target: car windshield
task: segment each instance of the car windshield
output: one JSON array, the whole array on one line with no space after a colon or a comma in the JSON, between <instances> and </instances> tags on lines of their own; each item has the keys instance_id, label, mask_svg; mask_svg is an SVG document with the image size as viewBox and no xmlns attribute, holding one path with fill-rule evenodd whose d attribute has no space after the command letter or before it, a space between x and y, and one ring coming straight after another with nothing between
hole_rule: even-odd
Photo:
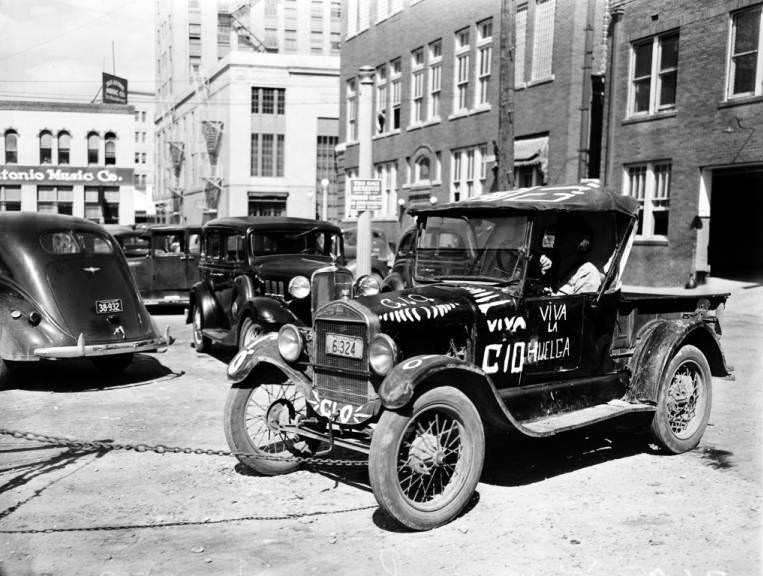
<instances>
[{"instance_id":1,"label":"car windshield","mask_svg":"<svg viewBox=\"0 0 763 576\"><path fill-rule=\"evenodd\" d=\"M472 216L466 217L428 217L420 234L416 250L415 277L419 281L466 280L505 283L517 283L522 279L526 261L525 257L527 218L523 216Z\"/></svg>"},{"instance_id":2,"label":"car windshield","mask_svg":"<svg viewBox=\"0 0 763 576\"><path fill-rule=\"evenodd\" d=\"M300 254L330 256L336 257L340 255L341 245L341 236L336 232L319 228L314 228L306 230L277 230L257 231L251 237L252 252L255 256L264 255L287 254Z\"/></svg>"},{"instance_id":3,"label":"car windshield","mask_svg":"<svg viewBox=\"0 0 763 576\"><path fill-rule=\"evenodd\" d=\"M75 230L69 230L67 231L59 231L47 232L41 235L40 239L40 243L44 250L53 254L104 254L113 252L113 247L110 241L104 236L98 233Z\"/></svg>"}]
</instances>

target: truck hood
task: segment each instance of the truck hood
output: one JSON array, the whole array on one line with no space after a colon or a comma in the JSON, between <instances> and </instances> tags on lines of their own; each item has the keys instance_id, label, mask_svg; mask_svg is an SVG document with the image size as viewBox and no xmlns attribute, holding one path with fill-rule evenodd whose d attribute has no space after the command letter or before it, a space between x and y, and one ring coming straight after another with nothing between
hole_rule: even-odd
<instances>
[{"instance_id":1,"label":"truck hood","mask_svg":"<svg viewBox=\"0 0 763 576\"><path fill-rule=\"evenodd\" d=\"M445 324L471 324L480 316L487 316L489 310L494 309L503 313L507 313L516 309L516 298L497 287L480 285L466 286L452 286L439 284L431 286L422 286L395 292L389 292L358 298L358 302L367 307L378 316L383 330L397 328L403 325L422 325L441 326Z\"/></svg>"}]
</instances>

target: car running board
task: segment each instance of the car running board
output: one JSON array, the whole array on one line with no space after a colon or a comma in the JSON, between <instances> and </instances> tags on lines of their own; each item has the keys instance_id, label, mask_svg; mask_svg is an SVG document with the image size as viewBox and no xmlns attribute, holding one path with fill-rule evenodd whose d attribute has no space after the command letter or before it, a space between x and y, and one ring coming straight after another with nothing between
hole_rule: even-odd
<instances>
[{"instance_id":1,"label":"car running board","mask_svg":"<svg viewBox=\"0 0 763 576\"><path fill-rule=\"evenodd\" d=\"M631 403L621 400L611 400L609 402L566 413L552 415L530 421L519 421L520 426L531 432L533 436L544 437L589 425L629 413L654 411L656 406L639 403Z\"/></svg>"},{"instance_id":2,"label":"car running board","mask_svg":"<svg viewBox=\"0 0 763 576\"><path fill-rule=\"evenodd\" d=\"M207 329L202 329L202 334L207 337L218 342L224 340L228 334L228 330L218 329L209 328Z\"/></svg>"}]
</instances>

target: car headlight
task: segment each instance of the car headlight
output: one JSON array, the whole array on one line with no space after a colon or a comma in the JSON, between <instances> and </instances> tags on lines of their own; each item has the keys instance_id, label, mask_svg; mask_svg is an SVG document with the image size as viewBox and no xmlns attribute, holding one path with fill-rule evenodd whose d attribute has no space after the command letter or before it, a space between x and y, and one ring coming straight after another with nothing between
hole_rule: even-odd
<instances>
[{"instance_id":1,"label":"car headlight","mask_svg":"<svg viewBox=\"0 0 763 576\"><path fill-rule=\"evenodd\" d=\"M303 347L303 342L301 334L295 325L291 324L285 324L279 331L277 341L279 352L284 359L289 362L294 362L300 357Z\"/></svg>"},{"instance_id":2,"label":"car headlight","mask_svg":"<svg viewBox=\"0 0 763 576\"><path fill-rule=\"evenodd\" d=\"M296 299L302 299L308 296L310 292L310 281L305 276L296 276L289 281L288 289L289 293Z\"/></svg>"},{"instance_id":3,"label":"car headlight","mask_svg":"<svg viewBox=\"0 0 763 576\"><path fill-rule=\"evenodd\" d=\"M387 374L394 366L397 353L397 348L392 338L385 334L378 334L371 343L369 351L369 363L376 374L383 376Z\"/></svg>"},{"instance_id":4,"label":"car headlight","mask_svg":"<svg viewBox=\"0 0 763 576\"><path fill-rule=\"evenodd\" d=\"M368 296L378 294L380 291L380 284L377 278L371 275L365 275L356 280L354 292L357 296Z\"/></svg>"}]
</instances>

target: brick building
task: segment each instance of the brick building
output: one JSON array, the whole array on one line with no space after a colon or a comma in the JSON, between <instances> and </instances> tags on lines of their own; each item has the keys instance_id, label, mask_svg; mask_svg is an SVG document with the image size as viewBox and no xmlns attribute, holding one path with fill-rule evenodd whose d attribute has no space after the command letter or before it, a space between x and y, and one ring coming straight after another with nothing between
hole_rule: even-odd
<instances>
[{"instance_id":1,"label":"brick building","mask_svg":"<svg viewBox=\"0 0 763 576\"><path fill-rule=\"evenodd\" d=\"M763 212L763 44L761 18L763 4L758 0L678 0L668 3L657 0L627 0L613 4L607 89L603 159L604 182L639 199L643 203L642 219L625 282L652 285L683 285L691 275L739 276L763 270L763 227L759 226Z\"/></svg>"},{"instance_id":2,"label":"brick building","mask_svg":"<svg viewBox=\"0 0 763 576\"><path fill-rule=\"evenodd\" d=\"M374 66L372 160L374 177L382 180L383 198L382 209L374 213L375 225L387 228L388 237L395 238L401 224L406 225L405 209L415 202L446 201L479 195L493 186L496 145L498 134L500 0L345 0L343 7L344 40L341 52L341 97L339 161L339 193L331 200L330 213L335 219L351 222L356 216L347 202L348 179L358 175L357 119L360 66ZM605 0L531 0L518 3L516 16L515 101L515 180L518 185L567 183L598 176L606 31L604 24Z\"/></svg>"}]
</instances>

